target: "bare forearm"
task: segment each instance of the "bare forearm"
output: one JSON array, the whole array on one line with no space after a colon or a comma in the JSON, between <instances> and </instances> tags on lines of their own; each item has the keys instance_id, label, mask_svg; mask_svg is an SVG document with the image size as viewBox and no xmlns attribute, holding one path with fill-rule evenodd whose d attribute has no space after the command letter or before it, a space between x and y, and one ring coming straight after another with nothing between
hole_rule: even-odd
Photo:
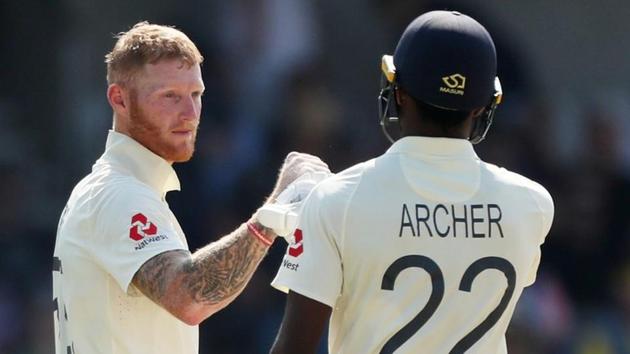
<instances>
[{"instance_id":1,"label":"bare forearm","mask_svg":"<svg viewBox=\"0 0 630 354\"><path fill-rule=\"evenodd\" d=\"M152 258L143 265L134 276L133 283L148 297L185 322L191 324L196 324L229 304L243 290L269 248L249 233L245 224L232 233L208 245L191 255L188 251L178 250L165 252Z\"/></svg>"},{"instance_id":2,"label":"bare forearm","mask_svg":"<svg viewBox=\"0 0 630 354\"><path fill-rule=\"evenodd\" d=\"M224 237L220 240L206 246L193 254L191 262L185 265L184 270L185 276L181 284L196 303L207 305L217 305L232 299L242 291L252 276L258 265L267 252L268 248L253 236L249 234L246 226L242 225L231 234Z\"/></svg>"}]
</instances>

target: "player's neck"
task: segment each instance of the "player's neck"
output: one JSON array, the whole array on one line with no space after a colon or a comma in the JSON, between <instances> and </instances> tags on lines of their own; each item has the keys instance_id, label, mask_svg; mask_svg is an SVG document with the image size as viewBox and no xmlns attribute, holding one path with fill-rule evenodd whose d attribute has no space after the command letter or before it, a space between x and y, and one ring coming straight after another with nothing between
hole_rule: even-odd
<instances>
[{"instance_id":1,"label":"player's neck","mask_svg":"<svg viewBox=\"0 0 630 354\"><path fill-rule=\"evenodd\" d=\"M436 137L463 139L469 139L471 126L465 122L456 126L445 128L445 127L426 120L422 121L419 119L412 119L401 125L401 132L402 136L413 136Z\"/></svg>"}]
</instances>

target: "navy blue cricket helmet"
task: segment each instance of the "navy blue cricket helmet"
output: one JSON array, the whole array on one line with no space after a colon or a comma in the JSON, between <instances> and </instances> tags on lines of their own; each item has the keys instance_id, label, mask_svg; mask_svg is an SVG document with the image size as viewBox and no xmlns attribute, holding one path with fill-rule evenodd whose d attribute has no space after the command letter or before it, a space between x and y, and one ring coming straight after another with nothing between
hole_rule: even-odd
<instances>
[{"instance_id":1,"label":"navy blue cricket helmet","mask_svg":"<svg viewBox=\"0 0 630 354\"><path fill-rule=\"evenodd\" d=\"M381 91L379 97L379 107L380 123L388 139L393 140L387 130L389 123L397 122L394 92L400 86L413 97L426 104L445 110L467 111L486 106L483 116L477 119L469 140L475 145L484 139L491 125L495 109L502 99L502 90L497 74L497 63L495 46L489 33L481 24L469 16L453 11L430 11L412 21L401 36L393 56L383 55L381 65L383 76Z\"/></svg>"}]
</instances>

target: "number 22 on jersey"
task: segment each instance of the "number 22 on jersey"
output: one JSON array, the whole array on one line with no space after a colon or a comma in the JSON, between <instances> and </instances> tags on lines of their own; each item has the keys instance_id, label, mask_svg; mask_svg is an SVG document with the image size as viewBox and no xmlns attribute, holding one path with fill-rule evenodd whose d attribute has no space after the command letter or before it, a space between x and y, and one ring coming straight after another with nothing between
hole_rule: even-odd
<instances>
[{"instance_id":1,"label":"number 22 on jersey","mask_svg":"<svg viewBox=\"0 0 630 354\"><path fill-rule=\"evenodd\" d=\"M420 255L408 255L397 259L386 270L381 283L381 289L393 291L397 277L402 271L408 268L421 268L430 275L432 290L428 301L418 314L387 341L381 350L379 354L388 354L393 353L408 340L426 323L439 307L444 295L444 276L438 264L428 257ZM516 273L514 267L508 260L498 257L483 257L474 262L465 270L459 285L459 291L470 292L474 279L483 271L489 269L499 270L505 275L507 282L507 287L497 307L487 315L485 319L465 336L458 341L448 354L462 354L471 347L498 322L501 316L506 309L514 293L516 281Z\"/></svg>"}]
</instances>

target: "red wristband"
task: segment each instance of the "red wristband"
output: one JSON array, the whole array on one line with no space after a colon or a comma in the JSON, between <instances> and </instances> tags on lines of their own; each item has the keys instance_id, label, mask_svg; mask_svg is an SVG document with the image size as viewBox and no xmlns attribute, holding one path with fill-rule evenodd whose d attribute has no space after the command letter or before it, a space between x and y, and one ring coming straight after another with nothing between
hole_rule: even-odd
<instances>
[{"instance_id":1,"label":"red wristband","mask_svg":"<svg viewBox=\"0 0 630 354\"><path fill-rule=\"evenodd\" d=\"M273 240L269 240L268 238L264 236L262 232L257 228L256 227L253 222L248 222L247 225L248 230L257 238L264 244L267 246L271 246L273 242Z\"/></svg>"}]
</instances>

